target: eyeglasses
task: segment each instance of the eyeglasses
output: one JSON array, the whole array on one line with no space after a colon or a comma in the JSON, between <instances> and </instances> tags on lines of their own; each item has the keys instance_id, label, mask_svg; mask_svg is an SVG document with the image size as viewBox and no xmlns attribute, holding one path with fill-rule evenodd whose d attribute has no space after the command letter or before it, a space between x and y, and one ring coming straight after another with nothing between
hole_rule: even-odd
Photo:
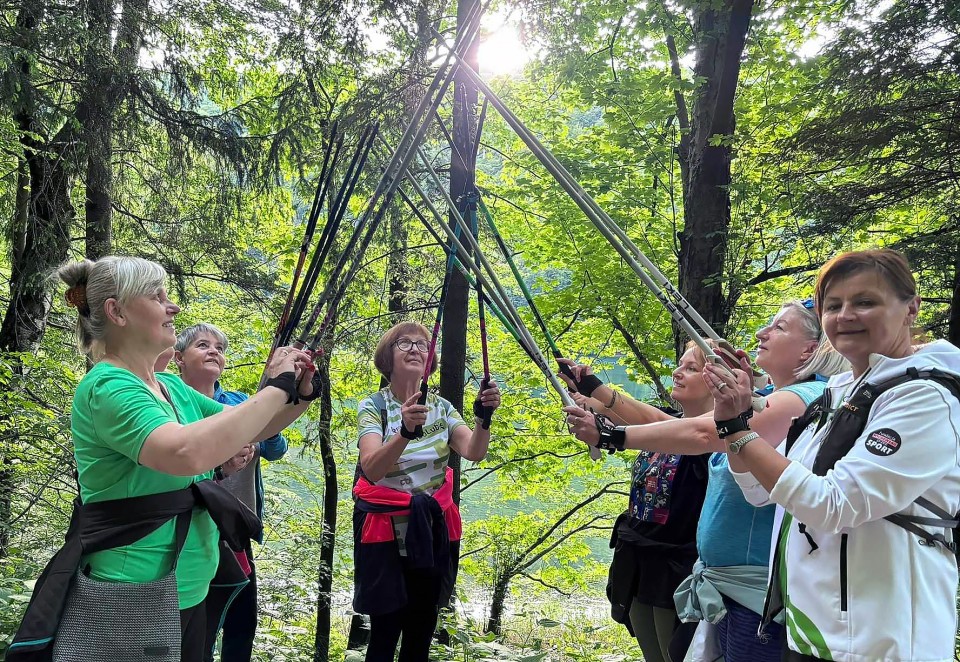
<instances>
[{"instance_id":1,"label":"eyeglasses","mask_svg":"<svg viewBox=\"0 0 960 662\"><path fill-rule=\"evenodd\" d=\"M427 352L429 348L429 343L424 340L418 340L414 341L406 338L402 338L394 342L394 345L401 351L405 352L410 350L414 345L420 352Z\"/></svg>"}]
</instances>

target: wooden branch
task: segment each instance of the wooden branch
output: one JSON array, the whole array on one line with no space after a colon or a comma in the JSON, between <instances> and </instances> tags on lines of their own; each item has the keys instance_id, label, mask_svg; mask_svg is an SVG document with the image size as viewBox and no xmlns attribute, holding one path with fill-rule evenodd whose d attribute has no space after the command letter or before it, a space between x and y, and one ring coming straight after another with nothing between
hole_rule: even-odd
<instances>
[{"instance_id":1,"label":"wooden branch","mask_svg":"<svg viewBox=\"0 0 960 662\"><path fill-rule=\"evenodd\" d=\"M766 269L752 278L746 283L747 287L752 286L778 278L795 274L818 270L821 264L807 264L779 269Z\"/></svg>"},{"instance_id":2,"label":"wooden branch","mask_svg":"<svg viewBox=\"0 0 960 662\"><path fill-rule=\"evenodd\" d=\"M616 315L610 315L614 328L618 331L625 340L638 361L643 367L653 382L659 398L664 401L669 402L671 399L656 370L638 344L635 337L627 331Z\"/></svg>"}]
</instances>

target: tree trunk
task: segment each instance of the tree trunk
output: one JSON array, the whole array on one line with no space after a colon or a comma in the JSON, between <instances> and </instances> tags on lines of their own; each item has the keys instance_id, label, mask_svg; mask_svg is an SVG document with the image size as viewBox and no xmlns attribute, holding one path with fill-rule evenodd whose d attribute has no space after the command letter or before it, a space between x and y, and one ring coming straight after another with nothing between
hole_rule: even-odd
<instances>
[{"instance_id":1,"label":"tree trunk","mask_svg":"<svg viewBox=\"0 0 960 662\"><path fill-rule=\"evenodd\" d=\"M390 252L388 260L389 288L388 309L391 314L390 319L391 324L395 324L404 320L406 316L408 290L407 285L407 275L409 271L406 255L407 245L407 236L402 214L396 206L389 211L390 237Z\"/></svg>"},{"instance_id":2,"label":"tree trunk","mask_svg":"<svg viewBox=\"0 0 960 662\"><path fill-rule=\"evenodd\" d=\"M955 247L953 266L954 270L953 285L953 289L949 311L948 334L947 340L955 345L960 346L960 241L959 239Z\"/></svg>"},{"instance_id":3,"label":"tree trunk","mask_svg":"<svg viewBox=\"0 0 960 662\"><path fill-rule=\"evenodd\" d=\"M440 369L440 395L452 403L458 410L463 411L463 402L466 349L466 328L469 303L469 287L465 278L457 269L451 275L443 319L443 351ZM450 195L464 219L468 218L468 196L475 193L475 170L472 160L475 124L475 110L478 98L476 87L463 76L458 75L454 81L453 136L450 182ZM461 457L452 451L449 464L454 469L454 501L460 503L460 473ZM459 0L457 8L458 32L464 30L466 18L475 0ZM478 43L476 38L465 55L467 62L476 68ZM450 222L454 228L456 223L451 215ZM465 418L469 421L471 414L465 413Z\"/></svg>"},{"instance_id":4,"label":"tree trunk","mask_svg":"<svg viewBox=\"0 0 960 662\"><path fill-rule=\"evenodd\" d=\"M88 258L94 260L110 253L111 243L112 156L113 130L112 95L115 91L112 81L117 72L112 69L111 42L114 25L114 0L89 0L86 6L88 43L84 59L84 66L86 78L83 88L83 96L78 106L78 115L83 124L83 138L86 149L87 165L85 177L85 216L86 232L85 251Z\"/></svg>"},{"instance_id":5,"label":"tree trunk","mask_svg":"<svg viewBox=\"0 0 960 662\"><path fill-rule=\"evenodd\" d=\"M145 0L123 0L120 25L114 25L115 0L90 0L87 5L88 23L87 27L88 43L84 59L85 81L81 100L78 104L77 115L83 126L83 139L86 150L85 197L86 257L95 260L112 252L112 211L114 184L112 161L116 114L129 90L129 81L136 67L147 9ZM112 44L116 32L116 45Z\"/></svg>"},{"instance_id":6,"label":"tree trunk","mask_svg":"<svg viewBox=\"0 0 960 662\"><path fill-rule=\"evenodd\" d=\"M503 618L507 592L511 575L507 573L499 575L495 583L491 600L490 616L485 631L500 636L502 632Z\"/></svg>"},{"instance_id":7,"label":"tree trunk","mask_svg":"<svg viewBox=\"0 0 960 662\"><path fill-rule=\"evenodd\" d=\"M71 180L63 157L69 129L65 129L51 141L42 140L44 125L35 118L35 96L32 84L32 65L29 58L21 57L11 71L19 76L19 93L11 105L12 115L20 135L20 143L23 153L19 160L15 206L11 226L10 298L0 327L0 353L31 352L37 347L45 331L52 301L49 273L66 259L70 240L69 231L75 214L69 196ZM13 473L7 469L10 461L9 450L16 447L18 440L14 438L6 442L2 454L3 468L0 472L0 558L6 557L9 549L12 499L16 487ZM30 42L44 9L40 3L24 2L20 7L16 22L18 46L29 52ZM6 393L19 386L20 362L14 358L11 378L0 379L0 388Z\"/></svg>"},{"instance_id":8,"label":"tree trunk","mask_svg":"<svg viewBox=\"0 0 960 662\"><path fill-rule=\"evenodd\" d=\"M725 300L722 285L730 219L731 139L734 129L734 101L740 70L740 62L754 4L753 0L725 0L719 5L715 2L700 2L695 17L696 64L694 70L695 79L704 81L694 93L690 121L690 140L681 142L681 158L685 163L683 182L684 194L684 228L680 235L679 283L682 294L705 319L722 334L730 313L730 302ZM683 340L677 337L677 357L681 353Z\"/></svg>"},{"instance_id":9,"label":"tree trunk","mask_svg":"<svg viewBox=\"0 0 960 662\"><path fill-rule=\"evenodd\" d=\"M332 612L331 600L337 517L337 506L338 492L336 460L334 456L331 430L332 410L332 401L330 387L330 346L325 342L323 357L318 367L322 385L320 400L319 444L324 473L323 518L323 527L320 540L319 566L317 586L317 605L316 630L313 662L328 662L329 654Z\"/></svg>"}]
</instances>

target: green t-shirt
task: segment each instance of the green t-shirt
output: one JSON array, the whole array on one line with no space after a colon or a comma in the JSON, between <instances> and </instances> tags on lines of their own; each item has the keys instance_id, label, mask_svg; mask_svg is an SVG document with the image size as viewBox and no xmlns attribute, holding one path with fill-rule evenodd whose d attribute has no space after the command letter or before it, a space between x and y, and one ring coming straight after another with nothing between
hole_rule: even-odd
<instances>
[{"instance_id":1,"label":"green t-shirt","mask_svg":"<svg viewBox=\"0 0 960 662\"><path fill-rule=\"evenodd\" d=\"M146 495L182 489L197 481L209 478L210 473L192 477L170 475L139 465L138 459L144 440L159 426L178 420L185 425L220 412L224 406L191 389L174 375L159 372L156 377L163 383L176 409L156 394L134 373L101 361L80 382L73 401L71 426L82 501L88 503ZM92 554L83 559L82 564L90 566L90 577L101 581L148 582L164 577L172 568L174 557L175 520L171 520L152 533L130 545ZM219 534L206 509L194 508L190 528L177 567L177 579L180 609L196 606L204 599L219 562Z\"/></svg>"}]
</instances>

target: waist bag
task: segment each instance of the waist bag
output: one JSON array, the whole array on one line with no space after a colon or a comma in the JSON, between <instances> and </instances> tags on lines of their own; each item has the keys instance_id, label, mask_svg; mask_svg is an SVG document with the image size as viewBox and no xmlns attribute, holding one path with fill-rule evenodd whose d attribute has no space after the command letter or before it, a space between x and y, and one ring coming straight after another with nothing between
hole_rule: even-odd
<instances>
[{"instance_id":1,"label":"waist bag","mask_svg":"<svg viewBox=\"0 0 960 662\"><path fill-rule=\"evenodd\" d=\"M147 583L105 582L92 579L81 569L75 575L53 644L52 662L84 662L91 661L130 662L181 662L181 635L176 570L177 563L189 529L192 511L188 510L177 516L175 556L171 570L161 578Z\"/></svg>"}]
</instances>

